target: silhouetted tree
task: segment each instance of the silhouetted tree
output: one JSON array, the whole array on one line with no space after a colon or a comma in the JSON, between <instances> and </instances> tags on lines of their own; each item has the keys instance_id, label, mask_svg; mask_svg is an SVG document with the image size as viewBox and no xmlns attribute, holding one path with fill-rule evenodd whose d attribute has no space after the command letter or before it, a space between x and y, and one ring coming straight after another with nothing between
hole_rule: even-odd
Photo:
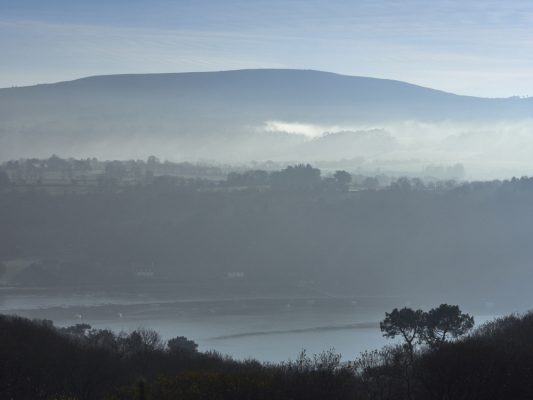
<instances>
[{"instance_id":1,"label":"silhouetted tree","mask_svg":"<svg viewBox=\"0 0 533 400\"><path fill-rule=\"evenodd\" d=\"M425 315L423 334L423 338L426 343L433 346L443 344L449 337L454 338L462 336L472 329L474 325L474 318L468 314L463 313L457 305L440 304L442 305L429 311Z\"/></svg>"},{"instance_id":2,"label":"silhouetted tree","mask_svg":"<svg viewBox=\"0 0 533 400\"><path fill-rule=\"evenodd\" d=\"M320 178L321 172L320 170L309 165L299 164L300 165L290 166L280 171L273 172L271 176L272 186L279 189L307 190L316 188L320 183Z\"/></svg>"},{"instance_id":3,"label":"silhouetted tree","mask_svg":"<svg viewBox=\"0 0 533 400\"><path fill-rule=\"evenodd\" d=\"M126 354L137 355L146 353L151 352L157 350L162 350L164 347L163 342L158 332L148 329L143 328L139 328L134 331L127 337L123 338L123 342L124 350Z\"/></svg>"},{"instance_id":4,"label":"silhouetted tree","mask_svg":"<svg viewBox=\"0 0 533 400\"><path fill-rule=\"evenodd\" d=\"M422 310L415 310L405 307L399 310L395 308L391 313L386 313L385 319L379 324L384 337L393 338L400 336L404 342L403 348L405 351L394 352L396 360L394 364L399 368L400 374L405 385L405 394L408 399L413 399L413 389L415 353L415 346L420 343L424 327L425 316Z\"/></svg>"},{"instance_id":5,"label":"silhouetted tree","mask_svg":"<svg viewBox=\"0 0 533 400\"><path fill-rule=\"evenodd\" d=\"M254 186L269 185L269 173L263 170L250 170L242 173L234 172L230 172L227 177L226 183L231 186Z\"/></svg>"},{"instance_id":6,"label":"silhouetted tree","mask_svg":"<svg viewBox=\"0 0 533 400\"><path fill-rule=\"evenodd\" d=\"M412 359L416 344L420 342L424 329L425 316L423 310L415 310L405 307L400 310L396 308L390 313L386 313L385 319L380 324L380 328L386 338L394 338L398 336L402 338L410 356Z\"/></svg>"},{"instance_id":7,"label":"silhouetted tree","mask_svg":"<svg viewBox=\"0 0 533 400\"><path fill-rule=\"evenodd\" d=\"M68 164L67 160L61 158L56 155L52 155L49 159L46 160L46 163L49 169L59 171L65 170L69 168L69 164Z\"/></svg>"},{"instance_id":8,"label":"silhouetted tree","mask_svg":"<svg viewBox=\"0 0 533 400\"><path fill-rule=\"evenodd\" d=\"M335 172L334 177L338 185L341 190L347 190L352 180L352 176L347 172L343 170L339 170Z\"/></svg>"},{"instance_id":9,"label":"silhouetted tree","mask_svg":"<svg viewBox=\"0 0 533 400\"><path fill-rule=\"evenodd\" d=\"M167 344L169 351L174 352L182 352L193 353L197 352L198 344L191 340L190 340L183 336L178 336L168 341Z\"/></svg>"},{"instance_id":10,"label":"silhouetted tree","mask_svg":"<svg viewBox=\"0 0 533 400\"><path fill-rule=\"evenodd\" d=\"M380 324L381 331L385 337L392 338L398 336L402 337L411 357L417 343L423 343L433 346L446 342L448 338L456 338L465 334L474 327L474 318L468 314L462 312L457 305L442 304L438 307L432 309L427 312L420 310L414 310L405 307L401 310L395 309L390 313L386 313L386 317Z\"/></svg>"},{"instance_id":11,"label":"silhouetted tree","mask_svg":"<svg viewBox=\"0 0 533 400\"><path fill-rule=\"evenodd\" d=\"M90 324L82 323L71 326L59 329L61 333L69 334L75 336L80 337L84 337L91 328Z\"/></svg>"}]
</instances>

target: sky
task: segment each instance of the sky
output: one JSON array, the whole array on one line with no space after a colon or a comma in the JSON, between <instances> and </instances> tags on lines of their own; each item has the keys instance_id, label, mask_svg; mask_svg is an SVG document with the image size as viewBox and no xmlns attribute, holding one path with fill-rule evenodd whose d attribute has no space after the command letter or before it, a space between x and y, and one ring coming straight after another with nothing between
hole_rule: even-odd
<instances>
[{"instance_id":1,"label":"sky","mask_svg":"<svg viewBox=\"0 0 533 400\"><path fill-rule=\"evenodd\" d=\"M329 71L343 74L395 79L460 94L488 97L533 96L533 2L529 0L494 1L454 0L352 0L348 1L300 0L190 0L0 0L0 88L61 81L103 74L207 71L252 68L291 68Z\"/></svg>"}]
</instances>

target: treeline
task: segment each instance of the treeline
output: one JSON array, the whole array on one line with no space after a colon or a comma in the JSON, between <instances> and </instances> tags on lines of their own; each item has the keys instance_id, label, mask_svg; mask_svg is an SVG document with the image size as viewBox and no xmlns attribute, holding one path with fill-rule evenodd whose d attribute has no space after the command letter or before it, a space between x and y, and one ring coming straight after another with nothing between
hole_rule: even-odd
<instances>
[{"instance_id":1,"label":"treeline","mask_svg":"<svg viewBox=\"0 0 533 400\"><path fill-rule=\"evenodd\" d=\"M465 337L428 346L418 346L413 353L401 344L362 354L352 362L341 364L339 355L331 351L310 357L304 351L296 360L278 364L263 364L253 360L237 361L213 352L199 353L192 341L179 337L165 344L153 330L138 330L128 334L118 334L105 330L95 330L83 325L66 328L56 328L48 321L31 321L16 317L0 316L0 399L38 400L64 399L77 400L94 399L123 400L142 399L146 400L249 399L311 400L317 399L385 400L418 399L460 400L473 399L527 399L533 396L533 314L529 313L522 316L507 316L485 324Z\"/></svg>"},{"instance_id":2,"label":"treeline","mask_svg":"<svg viewBox=\"0 0 533 400\"><path fill-rule=\"evenodd\" d=\"M33 158L9 161L0 164L0 193L10 189L43 190L50 186L80 186L97 190L122 190L137 186L149 186L153 185L194 189L243 187L303 190L345 190L350 188L356 190L374 189L442 191L457 188L467 189L482 186L494 188L511 184L532 185L530 178L524 177L501 181L475 182L466 182L460 183L452 179L438 179L434 177L450 175L439 170L448 170L443 167L430 166L421 173L421 177L399 177L383 174L372 176L340 170L324 172L308 164L296 164L283 168L282 164L271 162L253 162L252 166L218 165L199 163L161 161L153 155L144 160L118 160L102 161L95 158L80 159L62 158L54 155L46 159ZM459 165L448 167L451 171L462 170L463 166ZM455 177L463 174L450 174Z\"/></svg>"},{"instance_id":3,"label":"treeline","mask_svg":"<svg viewBox=\"0 0 533 400\"><path fill-rule=\"evenodd\" d=\"M346 171L338 171L322 179L320 170L309 165L300 164L275 171L259 169L253 170L243 170L243 167L229 166L224 167L187 163L162 162L153 155L146 160L110 161L100 161L96 159L64 159L54 156L47 159L29 159L7 162L0 165L0 189L14 189L27 186L44 189L48 186L93 186L97 190L118 190L128 186L156 184L160 186L204 188L244 186L248 187L267 186L296 190L337 189L347 190L352 178ZM374 181L366 181L373 185Z\"/></svg>"},{"instance_id":4,"label":"treeline","mask_svg":"<svg viewBox=\"0 0 533 400\"><path fill-rule=\"evenodd\" d=\"M323 353L312 358L303 353L297 360L279 365L262 364L253 360L237 361L215 352L199 352L195 343L183 337L177 337L166 342L162 341L157 332L141 328L128 334L116 334L108 330L91 329L89 325L81 324L66 328L57 328L49 321L34 321L12 316L0 316L0 399L34 400L45 399L95 400L170 399L306 399L341 398L355 390L352 373L347 368L339 366L340 356L331 351Z\"/></svg>"},{"instance_id":5,"label":"treeline","mask_svg":"<svg viewBox=\"0 0 533 400\"><path fill-rule=\"evenodd\" d=\"M449 188L457 184L452 180L438 180L427 174L424 180L417 178L397 178L383 174L372 176L357 174L351 174L343 170L330 171L326 174L308 164L299 164L283 168L281 164L272 162L252 163L254 168L231 165L212 165L205 163L198 163L161 161L153 155L144 160L118 160L102 161L95 158L80 159L62 158L54 155L46 159L33 158L9 161L0 164L0 191L37 189L53 191L55 186L68 187L95 191L102 190L122 190L131 186L156 184L166 186L178 186L182 188L192 188L271 187L275 189L312 190L380 189L389 187L410 185L413 189L430 189L437 190Z\"/></svg>"},{"instance_id":6,"label":"treeline","mask_svg":"<svg viewBox=\"0 0 533 400\"><path fill-rule=\"evenodd\" d=\"M275 190L313 191L320 190L331 191L338 190L345 191L349 189L352 177L347 171L339 170L330 176L324 177L321 176L321 170L308 164L293 165L279 171L269 172L262 170L251 170L240 173L236 172L230 172L224 184L228 186L240 186L247 187L268 186Z\"/></svg>"},{"instance_id":7,"label":"treeline","mask_svg":"<svg viewBox=\"0 0 533 400\"><path fill-rule=\"evenodd\" d=\"M103 161L93 158L81 159L63 158L54 155L46 159L31 158L5 162L0 165L0 184L25 185L83 185L87 186L104 185L129 185L143 183L149 183L154 177L161 176L181 177L185 179L196 179L223 180L227 174L228 166L219 166L197 163L160 161L156 156L151 156L144 160L131 160L121 161L117 160Z\"/></svg>"}]
</instances>

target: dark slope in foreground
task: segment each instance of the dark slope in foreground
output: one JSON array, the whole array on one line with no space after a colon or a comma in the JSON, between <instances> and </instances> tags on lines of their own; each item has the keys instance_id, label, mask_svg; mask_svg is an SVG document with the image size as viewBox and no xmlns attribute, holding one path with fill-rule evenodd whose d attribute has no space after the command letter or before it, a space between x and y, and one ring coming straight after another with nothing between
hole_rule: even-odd
<instances>
[{"instance_id":1,"label":"dark slope in foreground","mask_svg":"<svg viewBox=\"0 0 533 400\"><path fill-rule=\"evenodd\" d=\"M533 339L533 313L522 316L510 316L487 323L466 337L434 347L423 348L411 358L402 346L385 348L380 351L365 353L348 365L340 365L338 354L326 352L312 358L304 355L295 361L279 365L264 365L252 360L238 362L213 353L201 353L186 345L191 343L180 337L166 347L156 332L140 329L128 334L117 335L107 330L88 330L89 326L80 325L60 330L45 321L33 321L0 315L0 399L31 399L128 400L132 399L185 400L210 399L283 400L348 399L357 400L380 399L530 399L533 395ZM354 355L345 355L349 360Z\"/></svg>"}]
</instances>

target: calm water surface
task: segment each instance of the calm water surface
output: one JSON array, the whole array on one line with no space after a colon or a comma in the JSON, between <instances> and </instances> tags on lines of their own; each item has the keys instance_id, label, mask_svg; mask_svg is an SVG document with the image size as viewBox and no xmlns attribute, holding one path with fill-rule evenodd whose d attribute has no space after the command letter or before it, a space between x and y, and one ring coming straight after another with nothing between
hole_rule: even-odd
<instances>
[{"instance_id":1,"label":"calm water surface","mask_svg":"<svg viewBox=\"0 0 533 400\"><path fill-rule=\"evenodd\" d=\"M53 320L56 325L65 326L83 322L97 328L109 328L117 332L129 332L139 327L155 329L166 339L178 336L185 336L196 341L201 350L215 350L239 359L254 358L263 361L277 362L296 358L303 348L311 355L332 348L343 356L343 360L352 360L363 351L378 348L390 342L383 338L379 330L379 322L388 310L410 304L409 299L377 297L346 298L312 297L293 298L289 297L205 298L181 298L176 295L164 295L142 292L137 293L88 291L63 291L49 288L29 289L1 288L0 293L0 313L15 314L31 318L44 318ZM476 322L482 322L490 318L491 313L477 314Z\"/></svg>"}]
</instances>

